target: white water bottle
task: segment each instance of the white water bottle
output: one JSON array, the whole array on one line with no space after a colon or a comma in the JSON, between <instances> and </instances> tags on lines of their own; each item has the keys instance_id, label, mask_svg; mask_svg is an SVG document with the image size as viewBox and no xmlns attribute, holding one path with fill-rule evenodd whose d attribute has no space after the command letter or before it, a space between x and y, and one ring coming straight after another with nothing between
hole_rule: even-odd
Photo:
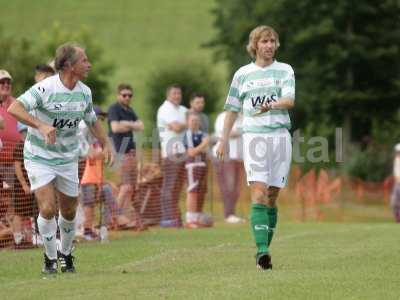
<instances>
[{"instance_id":1,"label":"white water bottle","mask_svg":"<svg viewBox=\"0 0 400 300\"><path fill-rule=\"evenodd\" d=\"M100 238L102 243L104 243L108 242L108 230L106 225L102 225L100 228Z\"/></svg>"}]
</instances>

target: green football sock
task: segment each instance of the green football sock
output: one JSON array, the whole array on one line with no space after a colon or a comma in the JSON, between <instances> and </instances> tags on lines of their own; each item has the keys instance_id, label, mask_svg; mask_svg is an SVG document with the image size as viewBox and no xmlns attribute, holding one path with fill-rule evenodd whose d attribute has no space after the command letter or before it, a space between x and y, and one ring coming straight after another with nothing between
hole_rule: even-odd
<instances>
[{"instance_id":1,"label":"green football sock","mask_svg":"<svg viewBox=\"0 0 400 300\"><path fill-rule=\"evenodd\" d=\"M266 210L267 210L268 222L268 246L269 246L272 240L275 228L277 223L278 213L277 207L267 207Z\"/></svg>"},{"instance_id":2,"label":"green football sock","mask_svg":"<svg viewBox=\"0 0 400 300\"><path fill-rule=\"evenodd\" d=\"M262 204L252 204L251 211L251 224L254 237L258 249L258 253L263 253L268 252L268 223L267 206Z\"/></svg>"}]
</instances>

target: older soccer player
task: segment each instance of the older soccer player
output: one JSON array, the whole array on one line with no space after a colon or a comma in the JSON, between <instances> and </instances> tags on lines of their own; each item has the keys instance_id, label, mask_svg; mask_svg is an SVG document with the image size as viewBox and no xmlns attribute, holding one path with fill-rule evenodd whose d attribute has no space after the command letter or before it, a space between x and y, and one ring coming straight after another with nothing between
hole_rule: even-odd
<instances>
[{"instance_id":1,"label":"older soccer player","mask_svg":"<svg viewBox=\"0 0 400 300\"><path fill-rule=\"evenodd\" d=\"M30 183L38 201L39 210L38 225L45 246L43 274L57 273L57 256L60 262L62 272L75 272L72 253L72 244L75 234L75 219L78 191L78 157L79 151L77 135L78 125L81 120L85 121L92 133L102 145L106 160L112 160L111 147L93 110L91 89L81 82L89 73L91 66L84 49L76 44L67 43L59 47L56 51L55 66L58 73L36 84L19 97L8 109L9 113L16 117L19 121L29 126L24 149L24 162L28 175ZM55 217L57 208L56 203L57 195L60 209L58 223L60 230L61 247L57 254L56 241L57 224Z\"/></svg>"}]
</instances>

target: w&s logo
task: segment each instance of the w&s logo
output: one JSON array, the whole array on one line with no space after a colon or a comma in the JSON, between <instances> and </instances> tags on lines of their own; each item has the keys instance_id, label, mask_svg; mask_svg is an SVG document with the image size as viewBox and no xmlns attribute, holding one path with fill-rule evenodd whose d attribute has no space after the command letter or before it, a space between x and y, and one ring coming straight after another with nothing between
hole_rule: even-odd
<instances>
[{"instance_id":1,"label":"w&s logo","mask_svg":"<svg viewBox=\"0 0 400 300\"><path fill-rule=\"evenodd\" d=\"M265 102L268 103L272 102L276 102L278 98L277 95L273 94L267 97L267 95L259 96L255 97L251 97L251 102L254 109L256 106L260 106L264 104Z\"/></svg>"},{"instance_id":2,"label":"w&s logo","mask_svg":"<svg viewBox=\"0 0 400 300\"><path fill-rule=\"evenodd\" d=\"M79 118L73 119L75 120L67 119L59 119L57 118L53 120L53 124L52 126L59 129L63 129L64 127L68 127L69 129L78 127L80 120Z\"/></svg>"}]
</instances>

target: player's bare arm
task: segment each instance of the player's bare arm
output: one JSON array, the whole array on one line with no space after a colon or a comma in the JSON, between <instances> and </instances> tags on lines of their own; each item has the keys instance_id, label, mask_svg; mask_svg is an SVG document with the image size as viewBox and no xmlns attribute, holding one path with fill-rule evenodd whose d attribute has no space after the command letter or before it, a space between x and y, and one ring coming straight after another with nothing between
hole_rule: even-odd
<instances>
[{"instance_id":1,"label":"player's bare arm","mask_svg":"<svg viewBox=\"0 0 400 300\"><path fill-rule=\"evenodd\" d=\"M38 129L45 139L45 144L54 144L56 141L56 128L45 123L34 117L28 113L22 104L18 101L14 101L7 110L13 116L19 121L31 127Z\"/></svg>"},{"instance_id":2,"label":"player's bare arm","mask_svg":"<svg viewBox=\"0 0 400 300\"><path fill-rule=\"evenodd\" d=\"M220 138L219 144L217 148L216 153L218 159L223 160L225 156L229 153L229 143L228 143L231 131L234 124L238 116L238 112L231 111L227 111L226 114L224 121L224 125L221 140Z\"/></svg>"},{"instance_id":3,"label":"player's bare arm","mask_svg":"<svg viewBox=\"0 0 400 300\"><path fill-rule=\"evenodd\" d=\"M104 160L105 158L103 151L99 148L95 147L92 145L89 150L87 154L87 158L94 160Z\"/></svg>"},{"instance_id":4,"label":"player's bare arm","mask_svg":"<svg viewBox=\"0 0 400 300\"><path fill-rule=\"evenodd\" d=\"M95 120L97 121L91 126L89 126L89 129L94 137L96 137L102 145L104 158L105 158L105 162L109 164L110 165L113 163L114 159L113 150L112 152L112 147L109 140L101 126L101 124L99 120Z\"/></svg>"},{"instance_id":5,"label":"player's bare arm","mask_svg":"<svg viewBox=\"0 0 400 300\"><path fill-rule=\"evenodd\" d=\"M237 130L232 130L230 134L230 138L240 138L238 137L242 136L242 132Z\"/></svg>"}]
</instances>

